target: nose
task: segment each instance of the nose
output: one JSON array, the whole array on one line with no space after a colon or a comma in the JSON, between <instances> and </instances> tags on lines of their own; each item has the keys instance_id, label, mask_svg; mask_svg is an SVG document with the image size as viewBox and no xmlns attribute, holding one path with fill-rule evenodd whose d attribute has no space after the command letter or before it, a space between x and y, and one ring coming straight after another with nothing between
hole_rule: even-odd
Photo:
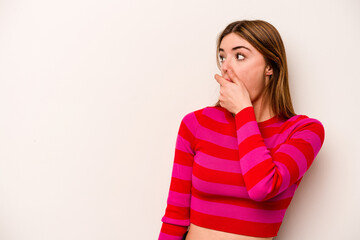
<instances>
[{"instance_id":1,"label":"nose","mask_svg":"<svg viewBox=\"0 0 360 240\"><path fill-rule=\"evenodd\" d=\"M225 59L221 64L221 68L222 74L223 76L227 75L228 70L231 69L232 69L231 58L227 59Z\"/></svg>"}]
</instances>

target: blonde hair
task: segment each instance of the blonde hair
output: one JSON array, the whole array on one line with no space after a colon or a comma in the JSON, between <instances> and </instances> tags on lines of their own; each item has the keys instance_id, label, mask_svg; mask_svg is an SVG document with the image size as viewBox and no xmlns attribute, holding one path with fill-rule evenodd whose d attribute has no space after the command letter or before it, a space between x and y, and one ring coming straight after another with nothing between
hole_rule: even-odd
<instances>
[{"instance_id":1,"label":"blonde hair","mask_svg":"<svg viewBox=\"0 0 360 240\"><path fill-rule=\"evenodd\" d=\"M288 119L296 114L294 111L290 94L288 78L288 73L285 49L280 35L276 28L268 22L261 20L244 20L240 21L236 21L231 23L222 31L217 40L216 54L217 66L221 69L218 56L219 56L219 52L220 44L223 38L230 33L234 33L247 41L262 54L265 60L266 64L271 66L273 70L273 73L270 77L268 83L265 87L263 100L267 99L274 114L284 119ZM220 106L220 100L218 100L215 106Z\"/></svg>"}]
</instances>

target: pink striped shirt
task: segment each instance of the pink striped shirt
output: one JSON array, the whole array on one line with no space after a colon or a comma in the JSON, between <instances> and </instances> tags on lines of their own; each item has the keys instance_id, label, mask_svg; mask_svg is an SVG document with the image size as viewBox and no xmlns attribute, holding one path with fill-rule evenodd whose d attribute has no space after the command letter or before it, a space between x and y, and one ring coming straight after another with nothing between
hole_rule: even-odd
<instances>
[{"instance_id":1,"label":"pink striped shirt","mask_svg":"<svg viewBox=\"0 0 360 240\"><path fill-rule=\"evenodd\" d=\"M277 235L286 211L302 178L311 165L323 145L325 133L323 125L319 120L303 115L297 115L285 120L275 116L262 122L256 121L253 105L243 109L233 117L229 111L219 106L209 106L186 114L181 121L177 137L172 174L165 213L161 220L162 226L160 231L159 240L181 240L191 223L203 227L220 231L257 237L273 237Z\"/></svg>"}]
</instances>

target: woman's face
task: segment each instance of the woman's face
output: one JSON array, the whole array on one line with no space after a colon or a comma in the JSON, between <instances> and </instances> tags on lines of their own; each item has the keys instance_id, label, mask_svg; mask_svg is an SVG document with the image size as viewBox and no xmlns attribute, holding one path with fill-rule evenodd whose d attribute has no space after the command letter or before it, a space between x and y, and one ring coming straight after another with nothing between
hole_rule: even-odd
<instances>
[{"instance_id":1,"label":"woman's face","mask_svg":"<svg viewBox=\"0 0 360 240\"><path fill-rule=\"evenodd\" d=\"M232 69L235 74L242 81L246 87L249 93L251 101L253 102L259 99L269 78L269 75L272 75L272 71L270 67L266 67L265 60L261 53L254 48L251 44L236 34L234 33L230 33L223 38L220 44L219 53L219 61L221 66L221 70L222 76L228 80L230 79L228 75L228 69Z\"/></svg>"}]
</instances>

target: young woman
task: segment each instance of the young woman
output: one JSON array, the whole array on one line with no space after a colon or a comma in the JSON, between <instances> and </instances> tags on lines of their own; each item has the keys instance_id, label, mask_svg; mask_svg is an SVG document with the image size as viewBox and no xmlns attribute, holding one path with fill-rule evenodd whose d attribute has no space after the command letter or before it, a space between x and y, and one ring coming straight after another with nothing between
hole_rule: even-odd
<instances>
[{"instance_id":1,"label":"young woman","mask_svg":"<svg viewBox=\"0 0 360 240\"><path fill-rule=\"evenodd\" d=\"M165 213L162 219L162 224L159 240L271 240L277 235L286 211L305 173L309 168L323 145L325 133L323 125L319 120L303 115L295 115L290 96L285 49L279 33L270 23L260 20L244 20L231 23L220 34L217 43L217 62L222 75L215 74L215 78L221 87L219 101L213 106L198 109L185 115L180 124L177 139L171 180Z\"/></svg>"}]
</instances>

